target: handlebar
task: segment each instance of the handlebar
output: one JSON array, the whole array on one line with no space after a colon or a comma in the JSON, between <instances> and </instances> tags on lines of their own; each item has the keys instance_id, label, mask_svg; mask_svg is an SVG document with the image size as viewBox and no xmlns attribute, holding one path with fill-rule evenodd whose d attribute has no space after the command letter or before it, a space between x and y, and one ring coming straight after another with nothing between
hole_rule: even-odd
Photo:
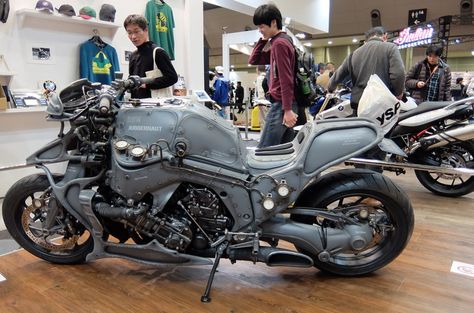
<instances>
[{"instance_id":1,"label":"handlebar","mask_svg":"<svg viewBox=\"0 0 474 313\"><path fill-rule=\"evenodd\" d=\"M153 82L154 78L149 78L143 77L143 78L133 75L135 76L131 76L127 79L122 81L120 81L122 86L121 87L125 89L132 89L137 88L141 85L144 84L148 84L152 82Z\"/></svg>"}]
</instances>

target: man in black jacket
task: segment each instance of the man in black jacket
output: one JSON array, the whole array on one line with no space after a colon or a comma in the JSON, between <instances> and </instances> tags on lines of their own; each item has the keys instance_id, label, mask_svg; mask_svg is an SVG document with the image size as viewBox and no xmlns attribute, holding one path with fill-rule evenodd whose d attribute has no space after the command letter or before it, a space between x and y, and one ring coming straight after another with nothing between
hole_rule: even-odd
<instances>
[{"instance_id":1,"label":"man in black jacket","mask_svg":"<svg viewBox=\"0 0 474 313\"><path fill-rule=\"evenodd\" d=\"M235 102L238 108L238 112L239 114L243 112L244 111L243 107L244 89L242 86L240 80L239 82L238 80L237 85L235 92Z\"/></svg>"},{"instance_id":2,"label":"man in black jacket","mask_svg":"<svg viewBox=\"0 0 474 313\"><path fill-rule=\"evenodd\" d=\"M426 101L451 101L451 71L449 65L440 58L444 49L437 45L430 45L426 50L426 58L414 65L412 67L406 76L405 85L408 90L411 90L411 95L417 104Z\"/></svg>"},{"instance_id":3,"label":"man in black jacket","mask_svg":"<svg viewBox=\"0 0 474 313\"><path fill-rule=\"evenodd\" d=\"M129 75L136 75L140 77L145 77L147 71L151 71L155 69L153 62L154 58L157 67L161 72L163 76L155 78L152 83L142 85L137 89L132 91L132 98L147 98L151 97L151 90L169 87L176 83L178 79L177 74L166 51L160 48L155 50L158 47L156 44L148 40L148 23L144 16L138 15L129 15L124 22L124 27L126 30L129 38L138 49L131 54L129 61ZM155 56L152 55L156 50Z\"/></svg>"}]
</instances>

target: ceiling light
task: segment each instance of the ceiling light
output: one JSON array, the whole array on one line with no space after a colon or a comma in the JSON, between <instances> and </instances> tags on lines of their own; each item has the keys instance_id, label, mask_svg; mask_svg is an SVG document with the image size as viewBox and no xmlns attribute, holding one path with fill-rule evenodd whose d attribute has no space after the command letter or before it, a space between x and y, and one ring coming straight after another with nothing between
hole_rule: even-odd
<instances>
[{"instance_id":1,"label":"ceiling light","mask_svg":"<svg viewBox=\"0 0 474 313\"><path fill-rule=\"evenodd\" d=\"M309 47L313 46L312 45L312 43L310 42L306 42L308 43L304 43L303 45Z\"/></svg>"},{"instance_id":2,"label":"ceiling light","mask_svg":"<svg viewBox=\"0 0 474 313\"><path fill-rule=\"evenodd\" d=\"M300 39L305 39L306 37L307 36L303 33L298 33L294 36Z\"/></svg>"},{"instance_id":3,"label":"ceiling light","mask_svg":"<svg viewBox=\"0 0 474 313\"><path fill-rule=\"evenodd\" d=\"M328 41L329 46L330 45L334 43L332 41Z\"/></svg>"},{"instance_id":4,"label":"ceiling light","mask_svg":"<svg viewBox=\"0 0 474 313\"><path fill-rule=\"evenodd\" d=\"M354 38L352 40L353 43L357 43L358 41L358 39Z\"/></svg>"},{"instance_id":5,"label":"ceiling light","mask_svg":"<svg viewBox=\"0 0 474 313\"><path fill-rule=\"evenodd\" d=\"M474 50L472 50L471 53L474 57Z\"/></svg>"},{"instance_id":6,"label":"ceiling light","mask_svg":"<svg viewBox=\"0 0 474 313\"><path fill-rule=\"evenodd\" d=\"M236 66L232 65L229 67L233 68Z\"/></svg>"},{"instance_id":7,"label":"ceiling light","mask_svg":"<svg viewBox=\"0 0 474 313\"><path fill-rule=\"evenodd\" d=\"M253 65L249 64L248 63L248 67L251 67Z\"/></svg>"}]
</instances>

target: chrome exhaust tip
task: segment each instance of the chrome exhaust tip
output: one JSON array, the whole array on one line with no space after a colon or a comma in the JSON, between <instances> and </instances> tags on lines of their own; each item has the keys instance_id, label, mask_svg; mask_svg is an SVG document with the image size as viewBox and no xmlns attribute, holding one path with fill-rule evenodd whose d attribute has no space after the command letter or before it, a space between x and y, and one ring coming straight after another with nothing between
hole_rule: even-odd
<instances>
[{"instance_id":1,"label":"chrome exhaust tip","mask_svg":"<svg viewBox=\"0 0 474 313\"><path fill-rule=\"evenodd\" d=\"M282 251L274 251L268 254L266 258L266 262L265 263L269 266L275 266L296 267L313 267L313 260L308 256L304 254L292 251L280 250Z\"/></svg>"}]
</instances>

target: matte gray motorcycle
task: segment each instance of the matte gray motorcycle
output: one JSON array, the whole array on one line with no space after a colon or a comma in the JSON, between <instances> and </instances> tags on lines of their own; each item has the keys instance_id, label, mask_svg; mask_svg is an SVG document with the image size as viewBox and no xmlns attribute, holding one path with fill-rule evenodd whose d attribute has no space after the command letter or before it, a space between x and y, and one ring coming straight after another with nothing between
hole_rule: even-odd
<instances>
[{"instance_id":1,"label":"matte gray motorcycle","mask_svg":"<svg viewBox=\"0 0 474 313\"><path fill-rule=\"evenodd\" d=\"M58 94L50 87L48 118L61 124L58 137L27 159L27 164L43 169L46 174L28 176L15 183L7 193L3 203L3 217L9 233L23 248L36 256L53 263L70 264L110 257L118 257L152 264L213 265L205 291L200 301L208 302L213 278L221 258L265 263L269 266L315 267L326 272L347 276L366 274L387 265L399 255L407 244L412 233L414 222L413 209L406 194L385 176L368 170L346 169L321 174L325 170L377 145L384 137L377 126L369 120L360 118L331 120L307 123L290 143L254 150L246 149L238 129L201 104L188 99L170 98L147 103L136 100L125 102L119 101L126 90L138 87L148 80L132 77L126 80L118 80L108 87L82 80L76 81ZM68 161L63 175L53 174L44 164Z\"/></svg>"}]
</instances>

